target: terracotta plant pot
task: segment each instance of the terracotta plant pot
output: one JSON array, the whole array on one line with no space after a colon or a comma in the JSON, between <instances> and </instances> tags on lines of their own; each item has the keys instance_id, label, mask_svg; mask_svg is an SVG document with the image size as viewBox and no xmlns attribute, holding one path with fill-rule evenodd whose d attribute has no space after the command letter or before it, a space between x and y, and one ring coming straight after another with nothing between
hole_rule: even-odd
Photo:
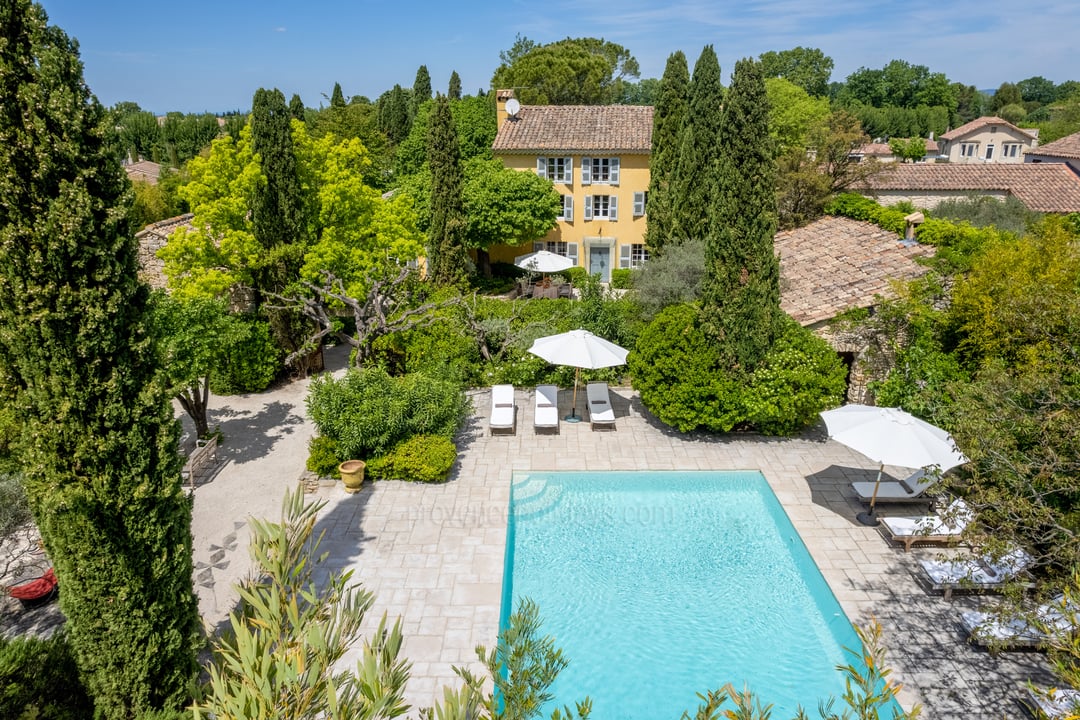
<instances>
[{"instance_id":1,"label":"terracotta plant pot","mask_svg":"<svg viewBox=\"0 0 1080 720\"><path fill-rule=\"evenodd\" d=\"M364 479L365 463L359 460L349 460L340 464L338 469L343 481L347 493L355 493L360 490Z\"/></svg>"}]
</instances>

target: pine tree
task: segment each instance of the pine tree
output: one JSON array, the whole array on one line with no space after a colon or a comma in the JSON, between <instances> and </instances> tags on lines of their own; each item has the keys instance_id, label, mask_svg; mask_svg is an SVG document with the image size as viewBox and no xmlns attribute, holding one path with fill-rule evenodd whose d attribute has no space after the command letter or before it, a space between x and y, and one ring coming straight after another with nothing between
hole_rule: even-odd
<instances>
[{"instance_id":1,"label":"pine tree","mask_svg":"<svg viewBox=\"0 0 1080 720\"><path fill-rule=\"evenodd\" d=\"M342 89L339 83L335 83L331 97L330 105L334 108L342 108L346 106L346 102L345 102Z\"/></svg>"},{"instance_id":2,"label":"pine tree","mask_svg":"<svg viewBox=\"0 0 1080 720\"><path fill-rule=\"evenodd\" d=\"M114 125L84 82L75 42L48 21L44 9L28 0L6 0L0 8L0 195L0 383L28 441L20 460L38 527L62 588L60 600L76 661L101 718L132 718L154 709L178 709L188 701L187 690L196 673L200 626L192 584L191 504L181 488L177 425L147 330L148 289L137 279L137 248L128 219L131 194L115 155Z\"/></svg>"},{"instance_id":3,"label":"pine tree","mask_svg":"<svg viewBox=\"0 0 1080 720\"><path fill-rule=\"evenodd\" d=\"M258 154L266 183L252 200L252 218L254 235L264 248L276 250L267 255L268 259L261 271L258 290L279 290L299 272L304 241L303 199L291 131L291 115L280 90L268 90L260 88L254 95L251 122L252 148ZM283 246L293 246L287 249L277 249Z\"/></svg>"},{"instance_id":4,"label":"pine tree","mask_svg":"<svg viewBox=\"0 0 1080 720\"><path fill-rule=\"evenodd\" d=\"M451 74L448 89L448 97L452 100L460 100L462 90L460 77L455 69Z\"/></svg>"},{"instance_id":5,"label":"pine tree","mask_svg":"<svg viewBox=\"0 0 1080 720\"><path fill-rule=\"evenodd\" d=\"M464 245L465 218L462 196L463 177L457 136L454 127L448 99L440 94L433 105L428 138L428 155L431 177L431 222L429 231L428 276L437 284L451 284L464 279L466 256Z\"/></svg>"},{"instance_id":6,"label":"pine tree","mask_svg":"<svg viewBox=\"0 0 1080 720\"><path fill-rule=\"evenodd\" d=\"M718 193L704 213L707 217L706 274L702 292L703 321L706 329L718 339L733 363L750 371L765 355L773 341L780 309L779 262L774 249L774 237L777 227L775 191L775 162L768 130L769 107L764 81L758 64L749 58L736 63L731 86L726 96L723 118L717 145L721 173Z\"/></svg>"},{"instance_id":7,"label":"pine tree","mask_svg":"<svg viewBox=\"0 0 1080 720\"><path fill-rule=\"evenodd\" d=\"M707 228L707 209L718 188L718 137L723 108L723 91L719 64L713 46L706 45L697 61L689 88L688 114L681 137L675 176L670 185L674 190L672 222L673 237L703 239Z\"/></svg>"},{"instance_id":8,"label":"pine tree","mask_svg":"<svg viewBox=\"0 0 1080 720\"><path fill-rule=\"evenodd\" d=\"M291 117L302 122L306 119L305 107L299 95L294 93L289 102L289 109Z\"/></svg>"},{"instance_id":9,"label":"pine tree","mask_svg":"<svg viewBox=\"0 0 1080 720\"><path fill-rule=\"evenodd\" d=\"M650 159L650 182L648 194L646 243L652 251L659 251L667 239L674 236L673 219L673 196L671 184L676 173L681 134L686 122L688 107L687 93L690 79L687 61L681 50L669 56L660 84L658 96L654 111L651 154Z\"/></svg>"},{"instance_id":10,"label":"pine tree","mask_svg":"<svg viewBox=\"0 0 1080 720\"><path fill-rule=\"evenodd\" d=\"M421 65L416 72L416 80L413 81L413 96L411 96L409 106L409 120L416 118L416 109L431 99L431 74L428 70L428 65Z\"/></svg>"}]
</instances>

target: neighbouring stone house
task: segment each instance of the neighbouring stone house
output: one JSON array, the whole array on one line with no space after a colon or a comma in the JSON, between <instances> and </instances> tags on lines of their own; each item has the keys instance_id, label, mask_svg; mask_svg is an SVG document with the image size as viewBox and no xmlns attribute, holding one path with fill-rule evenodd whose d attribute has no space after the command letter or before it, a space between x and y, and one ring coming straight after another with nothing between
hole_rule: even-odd
<instances>
[{"instance_id":1,"label":"neighbouring stone house","mask_svg":"<svg viewBox=\"0 0 1080 720\"><path fill-rule=\"evenodd\" d=\"M1067 213L1080 211L1080 177L1065 164L1053 163L1029 163L970 165L945 163L895 164L886 171L872 176L856 191L875 199L883 205L910 202L917 207L932 210L942 201L961 199L973 196L987 196L1002 200L1010 196L1016 197L1030 209L1038 212Z\"/></svg>"},{"instance_id":2,"label":"neighbouring stone house","mask_svg":"<svg viewBox=\"0 0 1080 720\"><path fill-rule=\"evenodd\" d=\"M157 252L166 245L170 234L182 226L193 228L192 222L193 214L188 213L147 225L143 230L136 233L135 237L138 244L138 253L140 272L140 277L152 287L158 289L163 289L167 286L163 270L164 262L157 256Z\"/></svg>"},{"instance_id":3,"label":"neighbouring stone house","mask_svg":"<svg viewBox=\"0 0 1080 720\"><path fill-rule=\"evenodd\" d=\"M1026 163L1064 163L1080 176L1080 131L1041 146L1036 150L1030 151L1024 158Z\"/></svg>"},{"instance_id":4,"label":"neighbouring stone house","mask_svg":"<svg viewBox=\"0 0 1080 720\"><path fill-rule=\"evenodd\" d=\"M988 116L978 118L940 136L940 155L951 163L974 163L978 164L993 163L1024 163L1024 155L1038 146L1038 129L1022 129L999 117Z\"/></svg>"},{"instance_id":5,"label":"neighbouring stone house","mask_svg":"<svg viewBox=\"0 0 1080 720\"><path fill-rule=\"evenodd\" d=\"M572 259L575 264L609 282L611 269L637 267L649 257L643 240L646 226L645 211L649 177L653 108L649 106L520 106L509 89L497 91L498 132L493 144L494 153L508 168L537 174L552 181L564 200L556 228L530 246L497 246L489 250L492 261L512 262L516 255L544 249Z\"/></svg>"},{"instance_id":6,"label":"neighbouring stone house","mask_svg":"<svg viewBox=\"0 0 1080 720\"><path fill-rule=\"evenodd\" d=\"M139 181L154 185L158 183L162 170L162 166L155 162L144 160L130 163L124 165L124 169L130 180L134 182Z\"/></svg>"},{"instance_id":7,"label":"neighbouring stone house","mask_svg":"<svg viewBox=\"0 0 1080 720\"><path fill-rule=\"evenodd\" d=\"M849 367L848 401L866 403L871 400L867 385L870 380L882 379L889 369L890 359L871 353L869 340L857 334L837 332L828 323L847 310L873 308L881 297L891 296L894 281L910 280L925 274L927 268L917 262L918 258L932 256L934 251L930 246L903 243L897 235L870 223L847 218L827 216L801 228L779 232L775 239L775 248L780 258L781 286L781 307L799 323L811 329L830 343Z\"/></svg>"},{"instance_id":8,"label":"neighbouring stone house","mask_svg":"<svg viewBox=\"0 0 1080 720\"><path fill-rule=\"evenodd\" d=\"M866 144L854 150L848 155L858 163L869 159L875 159L881 162L897 162L898 158L894 154L888 142L876 142ZM939 147L937 141L930 139L925 139L925 156L917 162L933 161L937 159L939 152Z\"/></svg>"}]
</instances>

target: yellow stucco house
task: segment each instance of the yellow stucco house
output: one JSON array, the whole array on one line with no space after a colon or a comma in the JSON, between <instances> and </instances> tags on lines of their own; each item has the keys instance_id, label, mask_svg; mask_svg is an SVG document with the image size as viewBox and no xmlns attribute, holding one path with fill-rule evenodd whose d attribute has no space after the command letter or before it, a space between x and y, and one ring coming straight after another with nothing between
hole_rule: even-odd
<instances>
[{"instance_id":1,"label":"yellow stucco house","mask_svg":"<svg viewBox=\"0 0 1080 720\"><path fill-rule=\"evenodd\" d=\"M645 208L648 187L653 111L652 106L522 106L515 100L506 108L514 92L500 89L497 93L498 132L492 147L495 156L511 169L536 173L550 179L563 197L563 209L556 228L532 246L495 246L489 250L492 261L513 262L515 256L542 249L565 256L607 282L613 268L635 268L648 258L644 243L646 223Z\"/></svg>"}]
</instances>

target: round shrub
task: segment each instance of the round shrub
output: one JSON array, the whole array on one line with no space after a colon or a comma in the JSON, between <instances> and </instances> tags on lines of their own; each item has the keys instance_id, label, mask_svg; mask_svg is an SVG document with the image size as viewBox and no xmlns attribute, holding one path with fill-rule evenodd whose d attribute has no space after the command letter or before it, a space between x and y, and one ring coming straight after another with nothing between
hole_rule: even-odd
<instances>
[{"instance_id":1,"label":"round shrub","mask_svg":"<svg viewBox=\"0 0 1080 720\"><path fill-rule=\"evenodd\" d=\"M614 289L629 289L632 285L632 280L633 270L628 268L611 269L611 275L610 286Z\"/></svg>"},{"instance_id":2,"label":"round shrub","mask_svg":"<svg viewBox=\"0 0 1080 720\"><path fill-rule=\"evenodd\" d=\"M367 467L373 477L383 479L396 479L410 481L431 483L442 482L446 480L457 456L457 449L452 441L442 436L426 435L418 435L399 443L389 454L368 462Z\"/></svg>"},{"instance_id":3,"label":"round shrub","mask_svg":"<svg viewBox=\"0 0 1080 720\"><path fill-rule=\"evenodd\" d=\"M780 314L778 336L764 359L753 372L744 395L745 420L754 428L766 434L780 435L793 433L815 422L820 411L841 405L845 388L846 370L838 355L827 342L801 326L785 314Z\"/></svg>"},{"instance_id":4,"label":"round shrub","mask_svg":"<svg viewBox=\"0 0 1080 720\"><path fill-rule=\"evenodd\" d=\"M309 454L306 464L306 469L322 477L340 477L338 466L343 460L340 456L338 442L331 438L323 436L315 436L309 442Z\"/></svg>"},{"instance_id":5,"label":"round shrub","mask_svg":"<svg viewBox=\"0 0 1080 720\"><path fill-rule=\"evenodd\" d=\"M40 718L44 720L76 720L93 717L93 703L79 678L79 671L66 636L62 631L45 640L30 637L0 638L0 717L13 718Z\"/></svg>"},{"instance_id":6,"label":"round shrub","mask_svg":"<svg viewBox=\"0 0 1080 720\"><path fill-rule=\"evenodd\" d=\"M384 455L400 442L415 435L429 434L452 438L467 414L467 401L459 385L454 382L416 374L393 378L382 368L356 369L352 368L339 380L326 373L313 379L306 402L309 414L321 435L331 438L339 443L339 456L366 460Z\"/></svg>"},{"instance_id":7,"label":"round shrub","mask_svg":"<svg viewBox=\"0 0 1080 720\"><path fill-rule=\"evenodd\" d=\"M210 388L215 394L225 395L260 392L268 387L280 370L283 357L282 349L272 339L269 324L259 319L236 316L231 320L230 343L220 359L220 364L210 376Z\"/></svg>"},{"instance_id":8,"label":"round shrub","mask_svg":"<svg viewBox=\"0 0 1080 720\"><path fill-rule=\"evenodd\" d=\"M684 432L700 429L724 433L735 428L752 428L767 434L785 434L795 432L815 421L819 411L839 404L844 390L845 369L837 354L826 343L785 315L781 317L779 335L766 356L751 373L734 369L722 362L718 344L702 330L696 305L680 304L664 308L641 334L628 360L634 388L638 390L643 404L664 423Z\"/></svg>"}]
</instances>

